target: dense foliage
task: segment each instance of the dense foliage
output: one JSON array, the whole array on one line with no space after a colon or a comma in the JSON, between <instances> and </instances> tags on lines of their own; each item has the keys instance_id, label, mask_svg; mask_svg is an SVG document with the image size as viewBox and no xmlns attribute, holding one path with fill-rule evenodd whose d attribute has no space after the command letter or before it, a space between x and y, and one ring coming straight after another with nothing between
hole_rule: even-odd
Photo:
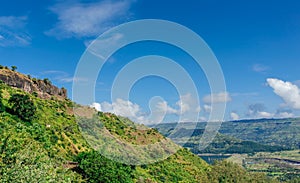
<instances>
[{"instance_id":1,"label":"dense foliage","mask_svg":"<svg viewBox=\"0 0 300 183\"><path fill-rule=\"evenodd\" d=\"M36 109L36 108L33 101L32 101L28 95L20 94L14 94L10 97L9 102L12 106L11 109L12 113L16 115L21 119L25 121L31 121L34 117Z\"/></svg>"},{"instance_id":2,"label":"dense foliage","mask_svg":"<svg viewBox=\"0 0 300 183\"><path fill-rule=\"evenodd\" d=\"M126 165L121 164L106 158L106 157L102 156L100 153L95 151L90 151L92 152L83 152L79 154L76 160L78 161L79 165L79 170L76 170L81 173L87 178L88 182L95 183L109 182L120 183L126 182L128 183L133 182L133 167Z\"/></svg>"},{"instance_id":3,"label":"dense foliage","mask_svg":"<svg viewBox=\"0 0 300 183\"><path fill-rule=\"evenodd\" d=\"M220 161L215 163L211 170L211 174L210 172L209 177L211 183L234 183L234 182L238 183L251 182L256 183L260 182L261 183L265 183L269 182L276 183L277 181L266 177L264 174L260 173L248 173L246 170L242 169L237 165L233 163L225 161Z\"/></svg>"}]
</instances>

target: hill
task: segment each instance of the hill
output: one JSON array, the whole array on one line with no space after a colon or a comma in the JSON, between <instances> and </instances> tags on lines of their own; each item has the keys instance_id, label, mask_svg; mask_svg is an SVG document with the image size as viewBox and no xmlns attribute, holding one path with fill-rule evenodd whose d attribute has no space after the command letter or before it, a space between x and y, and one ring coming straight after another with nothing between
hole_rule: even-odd
<instances>
[{"instance_id":1,"label":"hill","mask_svg":"<svg viewBox=\"0 0 300 183\"><path fill-rule=\"evenodd\" d=\"M78 119L74 114L81 112L72 110L74 106L92 111L93 109L86 107L80 106L65 98L58 97L47 93L50 97L46 97L37 93L26 90L22 87L13 87L6 84L6 79L0 85L0 182L230 182L234 181L245 182L274 182L261 174L255 174L249 173L239 166L232 163L224 162L220 162L213 166L207 164L203 160L186 149L177 146L166 139L154 129L145 128L137 130L133 128L134 123L125 118L119 117L113 114L103 113L93 113L92 118L101 119L104 126L98 126L94 123L92 123L95 132L100 131L103 127L113 135L124 141L134 144L147 144L165 140L173 147L179 148L177 152L161 161L138 165L128 165L111 160L94 150L92 145L90 139L95 140L96 135L92 136L87 140L87 135L91 135L93 130L86 134L85 125L89 125L90 117L82 115L78 124ZM112 155L118 155L114 148L106 148L106 151ZM27 77L13 71L4 71L7 72L12 72L20 78ZM134 159L135 156L128 156Z\"/></svg>"},{"instance_id":2,"label":"hill","mask_svg":"<svg viewBox=\"0 0 300 183\"><path fill-rule=\"evenodd\" d=\"M173 140L179 144L192 149L193 152L200 153L243 153L266 152L272 152L284 150L300 149L300 121L299 117L294 119L264 119L248 120L228 122L223 122L218 134L214 140L205 151L197 152L197 143L201 137L206 126L206 123L187 123L177 126L177 123L161 124L155 126L160 132L166 136L172 133ZM189 138L188 134L192 134L190 139L186 144L182 144L183 139ZM197 127L194 129L189 127ZM173 130L177 128L177 132Z\"/></svg>"}]
</instances>

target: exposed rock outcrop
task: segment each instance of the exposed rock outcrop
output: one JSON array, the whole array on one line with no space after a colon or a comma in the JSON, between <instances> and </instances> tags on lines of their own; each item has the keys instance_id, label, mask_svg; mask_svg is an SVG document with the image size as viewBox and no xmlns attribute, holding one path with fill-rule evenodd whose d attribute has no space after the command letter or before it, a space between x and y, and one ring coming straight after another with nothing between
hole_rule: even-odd
<instances>
[{"instance_id":1,"label":"exposed rock outcrop","mask_svg":"<svg viewBox=\"0 0 300 183\"><path fill-rule=\"evenodd\" d=\"M67 90L63 88L59 88L51 84L50 82L42 80L34 79L29 78L29 77L17 72L9 70L10 69L0 69L0 80L1 80L8 85L14 87L24 90L25 92L32 93L37 92L38 96L44 99L49 99L54 96L58 98L59 99L66 99L67 97Z\"/></svg>"}]
</instances>

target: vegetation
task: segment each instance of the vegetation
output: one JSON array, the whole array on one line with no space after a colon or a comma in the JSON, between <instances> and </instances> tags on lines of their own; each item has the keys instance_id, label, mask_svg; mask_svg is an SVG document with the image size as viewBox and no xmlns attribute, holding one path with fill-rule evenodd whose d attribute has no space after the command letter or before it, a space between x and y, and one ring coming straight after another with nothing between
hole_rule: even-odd
<instances>
[{"instance_id":1,"label":"vegetation","mask_svg":"<svg viewBox=\"0 0 300 183\"><path fill-rule=\"evenodd\" d=\"M214 183L218 183L237 182L237 183L242 182L263 182L261 183L270 182L275 183L279 181L269 178L267 178L264 174L260 173L250 173L243 169L242 169L236 164L230 162L224 161L219 161L221 162L216 162L212 168L211 173L210 175L209 173L210 182Z\"/></svg>"},{"instance_id":2,"label":"vegetation","mask_svg":"<svg viewBox=\"0 0 300 183\"><path fill-rule=\"evenodd\" d=\"M8 102L11 104L11 112L16 115L21 119L29 122L33 119L35 114L36 108L33 102L28 95L20 94L13 94L10 98Z\"/></svg>"},{"instance_id":3,"label":"vegetation","mask_svg":"<svg viewBox=\"0 0 300 183\"><path fill-rule=\"evenodd\" d=\"M43 80L46 85L51 85L53 83L47 78L46 78Z\"/></svg>"},{"instance_id":4,"label":"vegetation","mask_svg":"<svg viewBox=\"0 0 300 183\"><path fill-rule=\"evenodd\" d=\"M269 152L273 152L283 150L296 149L300 149L300 118L293 119L271 119L249 120L229 122L223 122L219 132L220 133L208 149L212 149L212 153L219 151L218 153L249 153L266 151ZM206 123L187 123L182 127L177 127L177 123L171 123L167 124L163 124L155 126L160 132L166 136L172 135L175 141L180 143L190 136L192 136L189 146L197 147L194 142L198 142L206 126ZM175 127L176 127L176 131L174 131Z\"/></svg>"},{"instance_id":5,"label":"vegetation","mask_svg":"<svg viewBox=\"0 0 300 183\"><path fill-rule=\"evenodd\" d=\"M11 70L14 71L18 70L17 69L17 66L11 66Z\"/></svg>"},{"instance_id":6,"label":"vegetation","mask_svg":"<svg viewBox=\"0 0 300 183\"><path fill-rule=\"evenodd\" d=\"M267 173L268 176L277 178L278 180L283 181L296 180L296 179L300 180L300 166L299 168L300 160L300 150L296 150L292 151L283 151L271 153L262 152L251 155L241 155L235 154L227 160L240 165L250 172L262 172Z\"/></svg>"},{"instance_id":7,"label":"vegetation","mask_svg":"<svg viewBox=\"0 0 300 183\"><path fill-rule=\"evenodd\" d=\"M2 92L0 89L0 113L4 112L5 111L5 107L3 103L2 102Z\"/></svg>"},{"instance_id":8,"label":"vegetation","mask_svg":"<svg viewBox=\"0 0 300 183\"><path fill-rule=\"evenodd\" d=\"M81 117L78 122L74 114L81 111L73 111L72 108L77 105L68 100L45 100L36 96L0 83L0 90L2 94L0 101L4 106L3 110L0 114L0 182L119 182L214 182L218 182L222 181L235 182L234 180L246 180L250 182L275 182L260 174L244 173L245 171L241 166L224 163L218 164L213 166L209 165L203 160L186 149L180 148L174 144L173 147L178 147L177 152L161 161L149 164L145 164L137 166L126 165L112 161L92 149L92 145L88 143L82 135L88 131L89 136L84 136L93 140L101 129L108 131L114 136L133 145L150 144L158 142L170 142L155 130L142 126L137 129L133 122L125 118L119 117L115 115L106 113L99 113L93 116L86 115ZM116 148L118 144L113 144L107 147L109 154L117 155ZM102 123L93 123L94 118L99 119ZM156 156L159 152L154 151L150 156ZM70 167L69 162L74 162L76 166ZM139 153L133 149L132 153ZM90 125L93 128L86 128Z\"/></svg>"},{"instance_id":9,"label":"vegetation","mask_svg":"<svg viewBox=\"0 0 300 183\"><path fill-rule=\"evenodd\" d=\"M102 156L99 152L93 151L89 152L83 152L78 155L76 160L77 160L79 164L79 168L77 171L87 178L88 182L113 182L118 183L129 182L127 183L133 182L133 171L134 167L115 162Z\"/></svg>"}]
</instances>

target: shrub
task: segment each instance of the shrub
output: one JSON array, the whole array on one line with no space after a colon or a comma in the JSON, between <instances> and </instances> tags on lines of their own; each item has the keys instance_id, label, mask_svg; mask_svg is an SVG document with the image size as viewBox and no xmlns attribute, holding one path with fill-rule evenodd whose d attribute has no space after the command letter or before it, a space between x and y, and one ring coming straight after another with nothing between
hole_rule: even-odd
<instances>
[{"instance_id":1,"label":"shrub","mask_svg":"<svg viewBox=\"0 0 300 183\"><path fill-rule=\"evenodd\" d=\"M11 66L11 70L14 71L18 70L17 69L17 66Z\"/></svg>"},{"instance_id":2,"label":"shrub","mask_svg":"<svg viewBox=\"0 0 300 183\"><path fill-rule=\"evenodd\" d=\"M46 85L51 85L51 81L47 78L46 78L43 80Z\"/></svg>"},{"instance_id":3,"label":"shrub","mask_svg":"<svg viewBox=\"0 0 300 183\"><path fill-rule=\"evenodd\" d=\"M36 109L36 108L33 102L28 95L17 94L13 94L9 100L9 103L13 104L11 110L12 114L16 115L21 119L25 121L32 121L32 118L33 120Z\"/></svg>"},{"instance_id":4,"label":"shrub","mask_svg":"<svg viewBox=\"0 0 300 183\"><path fill-rule=\"evenodd\" d=\"M4 112L5 111L5 107L2 102L2 90L0 90L0 112Z\"/></svg>"},{"instance_id":5,"label":"shrub","mask_svg":"<svg viewBox=\"0 0 300 183\"><path fill-rule=\"evenodd\" d=\"M91 152L83 152L78 155L77 160L79 164L80 171L79 172L83 173L87 178L89 183L90 182L115 182L113 183L133 182L132 168L130 166L115 162L102 156L99 152L93 151Z\"/></svg>"}]
</instances>

